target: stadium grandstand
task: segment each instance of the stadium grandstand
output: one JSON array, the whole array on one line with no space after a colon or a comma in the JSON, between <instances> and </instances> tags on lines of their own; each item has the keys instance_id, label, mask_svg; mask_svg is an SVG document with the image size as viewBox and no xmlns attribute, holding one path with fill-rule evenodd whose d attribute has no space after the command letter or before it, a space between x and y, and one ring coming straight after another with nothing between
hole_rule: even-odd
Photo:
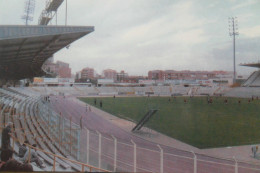
<instances>
[{"instance_id":1,"label":"stadium grandstand","mask_svg":"<svg viewBox=\"0 0 260 173\"><path fill-rule=\"evenodd\" d=\"M231 89L223 95L230 97L236 97L247 98L256 97L260 97L260 72L259 67L260 69L260 64L259 62L257 63L248 63L240 64L241 66L258 68L258 70L253 72L248 78L241 86L242 87L236 87L232 89Z\"/></svg>"},{"instance_id":2,"label":"stadium grandstand","mask_svg":"<svg viewBox=\"0 0 260 173\"><path fill-rule=\"evenodd\" d=\"M249 77L243 84L242 86L247 87L260 87L260 64L259 62L257 63L253 63L241 64L241 66L245 66L250 67L258 68L258 70L253 72Z\"/></svg>"},{"instance_id":3,"label":"stadium grandstand","mask_svg":"<svg viewBox=\"0 0 260 173\"><path fill-rule=\"evenodd\" d=\"M10 134L11 140L11 147L17 154L21 145L26 139L29 152L27 160L30 162L31 158L30 152L32 152L33 148L37 150L38 155L43 162L45 166L41 168L36 165L32 164L34 171L74 171L107 171L100 168L96 168L80 162L80 126L72 122L71 119L62 118L59 113L56 113L45 104L43 97L40 93L21 89L14 90L5 87L9 85L16 85L20 79L32 79L33 77L46 75L46 73L42 68L43 63L49 58L53 56L56 52L66 47L75 41L94 31L94 26L47 26L47 21L41 21L41 25L24 26L20 25L0 25L0 86L6 88L0 90L1 97L0 104L1 118L0 125L2 130L11 122L13 123L12 134ZM41 18L50 20L53 16L51 13L56 10L63 1L57 0L50 0L46 5L46 11L52 16L45 16L41 15ZM16 160L22 161L16 154L12 157ZM37 148L31 146L37 144ZM12 169L6 171L14 171L13 167Z\"/></svg>"},{"instance_id":4,"label":"stadium grandstand","mask_svg":"<svg viewBox=\"0 0 260 173\"><path fill-rule=\"evenodd\" d=\"M187 86L182 85L121 87L117 86L110 87L86 85L49 86L45 85L35 86L31 85L21 86L17 85L19 80L44 77L48 73L42 69L43 63L57 52L71 44L75 41L94 31L94 26L47 26L56 13L63 0L49 0L39 19L39 25L26 26L16 25L0 25L0 128L2 132L11 124L10 143L8 143L14 152L12 158L20 162L24 161L18 155L20 148L24 144L29 152L26 162L31 163L34 171L73 172L152 172L169 173L173 172L187 173L191 172L198 173L253 173L260 172L260 164L248 155L248 160L233 157L220 157L174 139L175 143L165 144L128 131L136 124L116 117L81 101L76 97L93 97L101 99L105 97L140 97L145 96L145 98L159 96L168 98L178 96L190 97L195 96L220 96L244 97L259 96L260 76L259 71L253 73L243 85L248 87L232 88L225 86ZM43 163L44 167L39 167L35 162L31 162L32 157L30 153L36 149L39 158ZM121 122L119 126L111 121ZM147 126L145 129L151 130Z\"/></svg>"},{"instance_id":5,"label":"stadium grandstand","mask_svg":"<svg viewBox=\"0 0 260 173\"><path fill-rule=\"evenodd\" d=\"M0 54L0 75L1 83L7 82L7 80L18 80L26 78L32 78L36 76L42 76L46 74L41 68L44 62L59 50L65 47L73 42L78 39L94 31L94 27L84 26L86 27L64 26L10 26L6 26L0 25L0 47L1 45Z\"/></svg>"}]
</instances>

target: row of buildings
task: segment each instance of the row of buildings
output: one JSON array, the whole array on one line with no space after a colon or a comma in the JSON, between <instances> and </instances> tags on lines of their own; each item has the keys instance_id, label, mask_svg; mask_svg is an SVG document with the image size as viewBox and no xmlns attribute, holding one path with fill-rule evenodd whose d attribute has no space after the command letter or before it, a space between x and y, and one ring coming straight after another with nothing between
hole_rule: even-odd
<instances>
[{"instance_id":1,"label":"row of buildings","mask_svg":"<svg viewBox=\"0 0 260 173\"><path fill-rule=\"evenodd\" d=\"M233 72L227 71L193 71L185 70L181 71L169 70L162 71L164 70L154 70L148 72L148 79L153 80L197 80L205 80L217 78L232 78L233 76Z\"/></svg>"},{"instance_id":2,"label":"row of buildings","mask_svg":"<svg viewBox=\"0 0 260 173\"><path fill-rule=\"evenodd\" d=\"M89 68L87 67L76 73L75 80L80 82L84 82L93 80L102 79L108 79L113 82L128 83L136 83L141 79L147 79L147 77L139 76L130 76L124 71L117 72L116 70L109 69L103 70L102 74L100 75L96 73L95 72L93 68Z\"/></svg>"},{"instance_id":3,"label":"row of buildings","mask_svg":"<svg viewBox=\"0 0 260 173\"><path fill-rule=\"evenodd\" d=\"M232 78L233 76L233 72L225 71L192 71L186 70L182 71L168 70L162 71L164 70L156 70L150 71L148 72L148 76L131 76L123 70L119 72L115 70L109 69L103 70L103 71L102 75L96 75L95 77L94 69L92 68L85 68L78 72L77 71L76 78L77 79L111 79L115 82L135 82L138 80L146 80L144 79L153 80L197 80L195 79L201 80L205 80L217 78Z\"/></svg>"},{"instance_id":4,"label":"row of buildings","mask_svg":"<svg viewBox=\"0 0 260 173\"><path fill-rule=\"evenodd\" d=\"M117 72L116 70L110 69L103 70L102 74L97 74L93 68L85 67L81 71L77 72L75 76L72 76L71 71L69 64L61 61L53 62L53 58L51 58L43 65L43 69L48 73L52 74L52 77L61 78L71 78L69 79L75 78L75 83L93 83L102 85L103 84L125 83L132 84L163 84L167 83L167 84L198 83L206 83L204 82L212 83L214 82L219 83L230 84L232 83L233 73L229 71L194 71L184 70L180 71L172 70L155 70L149 71L147 76L133 76L129 75L124 71Z\"/></svg>"}]
</instances>

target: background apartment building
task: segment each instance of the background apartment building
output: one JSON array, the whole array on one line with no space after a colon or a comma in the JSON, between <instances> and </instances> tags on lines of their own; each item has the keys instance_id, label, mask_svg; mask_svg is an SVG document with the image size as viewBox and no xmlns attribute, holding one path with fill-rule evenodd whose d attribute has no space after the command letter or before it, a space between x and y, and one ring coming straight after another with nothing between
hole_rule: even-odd
<instances>
[{"instance_id":1,"label":"background apartment building","mask_svg":"<svg viewBox=\"0 0 260 173\"><path fill-rule=\"evenodd\" d=\"M103 71L103 75L105 79L113 79L113 81L116 81L117 77L117 73L116 70L108 69L104 70Z\"/></svg>"},{"instance_id":2,"label":"background apartment building","mask_svg":"<svg viewBox=\"0 0 260 173\"><path fill-rule=\"evenodd\" d=\"M63 78L71 78L71 67L70 69L69 64L61 61L57 61L56 63L58 71L58 77Z\"/></svg>"},{"instance_id":3,"label":"background apartment building","mask_svg":"<svg viewBox=\"0 0 260 173\"><path fill-rule=\"evenodd\" d=\"M94 69L93 68L89 68L87 67L81 70L81 79L94 79Z\"/></svg>"},{"instance_id":4,"label":"background apartment building","mask_svg":"<svg viewBox=\"0 0 260 173\"><path fill-rule=\"evenodd\" d=\"M148 74L148 79L151 80L164 80L164 71L160 70L152 70L154 71L149 71Z\"/></svg>"},{"instance_id":5,"label":"background apartment building","mask_svg":"<svg viewBox=\"0 0 260 173\"><path fill-rule=\"evenodd\" d=\"M120 73L117 73L117 81L120 82L126 82L128 79L128 73L125 73L123 69Z\"/></svg>"},{"instance_id":6,"label":"background apartment building","mask_svg":"<svg viewBox=\"0 0 260 173\"><path fill-rule=\"evenodd\" d=\"M69 64L61 61L57 61L55 64L54 61L53 57L52 57L46 61L43 65L42 67L46 72L50 74L54 77L65 78L71 78L71 67L70 69Z\"/></svg>"}]
</instances>

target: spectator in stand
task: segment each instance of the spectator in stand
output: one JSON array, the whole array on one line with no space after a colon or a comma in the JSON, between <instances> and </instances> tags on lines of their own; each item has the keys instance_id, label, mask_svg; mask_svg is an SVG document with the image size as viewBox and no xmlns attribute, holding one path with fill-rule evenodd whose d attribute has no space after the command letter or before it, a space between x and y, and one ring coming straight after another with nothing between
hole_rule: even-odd
<instances>
[{"instance_id":1,"label":"spectator in stand","mask_svg":"<svg viewBox=\"0 0 260 173\"><path fill-rule=\"evenodd\" d=\"M13 150L9 148L5 149L2 149L1 152L1 160L2 162L6 162L10 159L12 158L13 154Z\"/></svg>"},{"instance_id":2,"label":"spectator in stand","mask_svg":"<svg viewBox=\"0 0 260 173\"><path fill-rule=\"evenodd\" d=\"M25 144L29 144L30 143L26 140L23 144L24 145L20 145L19 148L18 156L21 158L23 158L27 150L27 148Z\"/></svg>"},{"instance_id":3,"label":"spectator in stand","mask_svg":"<svg viewBox=\"0 0 260 173\"><path fill-rule=\"evenodd\" d=\"M20 167L19 171L26 172L33 172L33 168L31 164L27 163L23 164L21 164Z\"/></svg>"},{"instance_id":4,"label":"spectator in stand","mask_svg":"<svg viewBox=\"0 0 260 173\"><path fill-rule=\"evenodd\" d=\"M97 101L95 97L94 99L94 103L96 106Z\"/></svg>"},{"instance_id":5,"label":"spectator in stand","mask_svg":"<svg viewBox=\"0 0 260 173\"><path fill-rule=\"evenodd\" d=\"M1 172L33 172L33 168L32 165L27 163L23 164L13 159L11 159L6 162L1 162L0 169Z\"/></svg>"},{"instance_id":6,"label":"spectator in stand","mask_svg":"<svg viewBox=\"0 0 260 173\"><path fill-rule=\"evenodd\" d=\"M45 168L46 167L43 163L38 156L37 151L35 149L31 149L30 154L30 162L35 162L37 166L41 168ZM28 148L24 156L21 160L25 163L29 162L28 161L29 155L29 150ZM31 145L36 148L38 146L35 144Z\"/></svg>"},{"instance_id":7,"label":"spectator in stand","mask_svg":"<svg viewBox=\"0 0 260 173\"><path fill-rule=\"evenodd\" d=\"M13 123L12 122L8 122L7 126L3 129L2 134L2 142L1 140L2 144L1 147L2 149L6 149L10 148L9 149L11 148L10 143L10 136L11 130L13 126Z\"/></svg>"},{"instance_id":8,"label":"spectator in stand","mask_svg":"<svg viewBox=\"0 0 260 173\"><path fill-rule=\"evenodd\" d=\"M21 163L13 159L12 160L13 154L13 150L9 149L5 149L3 150L2 150L1 154L0 171L1 172L31 172L33 171L33 167L29 164L28 163L24 164Z\"/></svg>"}]
</instances>

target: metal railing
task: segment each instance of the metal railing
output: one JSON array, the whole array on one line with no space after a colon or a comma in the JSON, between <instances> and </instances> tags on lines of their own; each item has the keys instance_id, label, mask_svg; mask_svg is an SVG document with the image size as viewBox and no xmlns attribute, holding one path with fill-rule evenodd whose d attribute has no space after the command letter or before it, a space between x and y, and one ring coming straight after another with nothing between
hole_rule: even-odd
<instances>
[{"instance_id":1,"label":"metal railing","mask_svg":"<svg viewBox=\"0 0 260 173\"><path fill-rule=\"evenodd\" d=\"M56 159L59 158L59 159L68 161L77 165L80 165L81 167L81 171L84 172L86 167L87 168L89 169L86 171L93 172L91 171L98 172L96 171L105 172L109 172L108 170L102 169L77 161L66 158L59 155L54 154L50 152L48 152L39 148L34 147L28 144L24 144L28 147L29 150L28 159L27 159L30 164L31 157L31 153L30 155L32 149L34 149L36 151L40 151L47 155L53 156L53 166L52 171L55 171L56 167ZM16 141L17 142L21 143L23 141L21 141L12 134L10 134L12 141L12 147L14 151L14 147ZM1 129L3 128L1 127L0 127Z\"/></svg>"},{"instance_id":2,"label":"metal railing","mask_svg":"<svg viewBox=\"0 0 260 173\"><path fill-rule=\"evenodd\" d=\"M79 144L80 142L80 126L74 123L73 123L71 119L67 119L64 117L55 112L49 107L48 102L44 102L41 100L36 100L37 102L37 111L36 115L38 119L48 123L42 123L43 128L47 131L48 135L49 136L55 139L56 145L61 146L62 150L63 149L69 154L73 156L78 159L80 158Z\"/></svg>"},{"instance_id":3,"label":"metal railing","mask_svg":"<svg viewBox=\"0 0 260 173\"><path fill-rule=\"evenodd\" d=\"M110 171L141 172L158 172L162 173L169 172L188 172L201 173L206 172L217 173L221 172L234 173L251 173L260 171L260 164L238 161L236 158L232 159L226 159L208 156L190 151L185 151L161 145L149 146L143 146L139 143L132 140L131 141L127 141L95 131L92 131L88 129L82 129L81 133L81 161L99 168L106 169Z\"/></svg>"}]
</instances>

